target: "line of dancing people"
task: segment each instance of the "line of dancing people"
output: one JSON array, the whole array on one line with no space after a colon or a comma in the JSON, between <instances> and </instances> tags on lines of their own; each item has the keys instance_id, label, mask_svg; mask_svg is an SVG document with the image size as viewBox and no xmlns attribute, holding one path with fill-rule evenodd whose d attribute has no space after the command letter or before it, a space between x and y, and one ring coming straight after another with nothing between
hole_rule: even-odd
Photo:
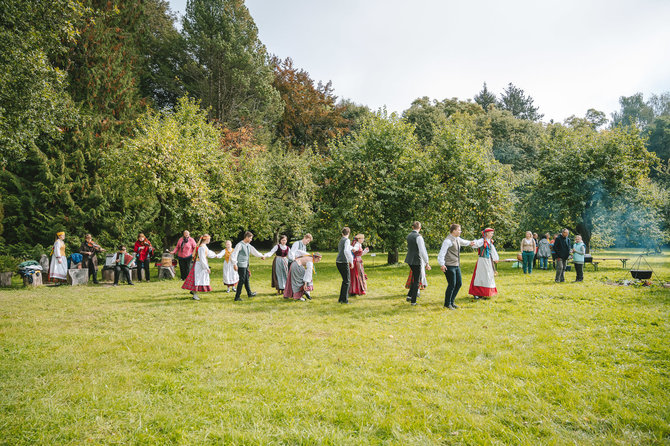
<instances>
[{"instance_id":1,"label":"line of dancing people","mask_svg":"<svg viewBox=\"0 0 670 446\"><path fill-rule=\"evenodd\" d=\"M250 288L249 260L252 255L264 260L274 255L271 285L283 298L303 301L311 299L310 293L313 289L314 265L323 258L319 253L309 254L307 248L313 237L308 233L289 248L287 235L282 235L272 250L264 254L251 245L253 234L247 230L243 239L233 248L232 241L226 240L224 249L217 253L208 248L211 238L210 234L204 234L197 243L186 230L171 253L177 256L183 283L182 288L190 291L194 300L200 300L199 293L211 291L209 258L223 258L223 280L227 292L235 292L235 301L240 301L243 287L250 299L256 295ZM468 292L477 299L496 295L495 276L495 265L499 259L492 240L494 231L490 228L483 230L481 239L470 241L462 239L460 225L452 223L449 234L443 242L437 260L447 279L444 306L449 309L456 309L455 298L462 285L460 265L460 252L462 247L470 246L477 249L478 258ZM367 294L367 276L364 271L362 256L369 252L369 248L363 248L364 234L358 234L350 241L350 228L344 227L341 232L336 263L342 282L338 301L343 304L350 303L349 296ZM420 233L422 225L418 221L413 223L411 232L407 237L408 250L405 261L410 267L409 276L405 285L409 290L406 301L415 306L421 290L427 286L426 271L431 269L425 243ZM126 247L121 245L111 261L115 264L114 285L118 285L121 274L129 285L133 284L130 273L132 266L137 266L139 281L144 271L145 280L149 282L149 262L154 250L150 241L141 232L133 248L135 255L128 254ZM50 282L65 282L67 271L67 262L65 256L65 232L59 232L54 244L49 275ZM105 251L94 242L90 234L86 235L79 252L84 256L83 266L89 268L89 274L93 276L93 282L97 284L97 253Z\"/></svg>"}]
</instances>

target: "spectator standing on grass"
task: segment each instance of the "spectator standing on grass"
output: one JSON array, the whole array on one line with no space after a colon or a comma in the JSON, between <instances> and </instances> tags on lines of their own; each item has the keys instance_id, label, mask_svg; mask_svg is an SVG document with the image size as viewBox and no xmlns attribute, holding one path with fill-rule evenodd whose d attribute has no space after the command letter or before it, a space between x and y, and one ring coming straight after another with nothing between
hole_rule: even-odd
<instances>
[{"instance_id":1,"label":"spectator standing on grass","mask_svg":"<svg viewBox=\"0 0 670 446\"><path fill-rule=\"evenodd\" d=\"M556 271L555 282L565 282L564 274L571 251L571 242L569 238L569 229L563 229L561 234L555 239L554 243L555 261Z\"/></svg>"},{"instance_id":2,"label":"spectator standing on grass","mask_svg":"<svg viewBox=\"0 0 670 446\"><path fill-rule=\"evenodd\" d=\"M539 268L542 270L547 270L548 262L548 258L551 254L551 250L549 245L548 234L544 234L541 238L538 243L538 252L537 256L539 260Z\"/></svg>"},{"instance_id":3,"label":"spectator standing on grass","mask_svg":"<svg viewBox=\"0 0 670 446\"><path fill-rule=\"evenodd\" d=\"M533 262L535 255L537 245L535 240L531 231L527 231L524 239L521 240L520 249L522 254L522 258L523 270L524 274L532 274Z\"/></svg>"},{"instance_id":4,"label":"spectator standing on grass","mask_svg":"<svg viewBox=\"0 0 670 446\"><path fill-rule=\"evenodd\" d=\"M576 274L576 278L575 282L579 282L583 281L584 264L584 260L586 252L585 244L583 243L581 235L575 235L575 242L571 251L573 255L573 261L575 268Z\"/></svg>"},{"instance_id":5,"label":"spectator standing on grass","mask_svg":"<svg viewBox=\"0 0 670 446\"><path fill-rule=\"evenodd\" d=\"M537 261L538 257L537 255L539 239L537 233L533 233L533 238L535 242L536 245L534 258L533 259L533 269L536 269Z\"/></svg>"},{"instance_id":6,"label":"spectator standing on grass","mask_svg":"<svg viewBox=\"0 0 670 446\"><path fill-rule=\"evenodd\" d=\"M179 265L181 280L185 280L189 274L192 264L193 253L196 248L196 241L190 236L190 231L187 230L183 231L183 237L180 238L175 248L171 253L177 256Z\"/></svg>"}]
</instances>

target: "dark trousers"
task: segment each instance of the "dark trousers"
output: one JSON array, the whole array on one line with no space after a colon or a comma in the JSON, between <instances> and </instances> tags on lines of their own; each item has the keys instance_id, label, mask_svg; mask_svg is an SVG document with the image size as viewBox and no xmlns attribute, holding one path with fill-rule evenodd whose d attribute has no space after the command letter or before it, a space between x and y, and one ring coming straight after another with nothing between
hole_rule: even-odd
<instances>
[{"instance_id":1,"label":"dark trousers","mask_svg":"<svg viewBox=\"0 0 670 446\"><path fill-rule=\"evenodd\" d=\"M181 280L185 280L187 277L190 271L192 264L192 256L187 256L189 257L178 257L178 261L180 270Z\"/></svg>"},{"instance_id":2,"label":"dark trousers","mask_svg":"<svg viewBox=\"0 0 670 446\"><path fill-rule=\"evenodd\" d=\"M454 304L455 298L460 289L462 285L462 280L461 271L459 266L447 266L447 271L446 269L445 274L448 284L445 294L445 301L444 306L447 307Z\"/></svg>"},{"instance_id":3,"label":"dark trousers","mask_svg":"<svg viewBox=\"0 0 670 446\"><path fill-rule=\"evenodd\" d=\"M83 267L88 268L89 279L92 275L93 277L93 281L94 283L98 283L97 274L97 268L92 259L89 259L86 265L83 265Z\"/></svg>"},{"instance_id":4,"label":"dark trousers","mask_svg":"<svg viewBox=\"0 0 670 446\"><path fill-rule=\"evenodd\" d=\"M128 284L132 284L131 274L130 269L126 266L116 265L114 271L114 284L118 284L120 274L123 273L125 279Z\"/></svg>"},{"instance_id":5,"label":"dark trousers","mask_svg":"<svg viewBox=\"0 0 670 446\"><path fill-rule=\"evenodd\" d=\"M339 272L340 272L342 279L340 294L338 302L348 302L349 291L350 283L350 271L348 263L336 263Z\"/></svg>"},{"instance_id":6,"label":"dark trousers","mask_svg":"<svg viewBox=\"0 0 670 446\"><path fill-rule=\"evenodd\" d=\"M559 258L561 257L556 257L555 264L556 271L555 280L557 282L563 282L565 281L564 277L564 273L567 265L567 259Z\"/></svg>"},{"instance_id":7,"label":"dark trousers","mask_svg":"<svg viewBox=\"0 0 670 446\"><path fill-rule=\"evenodd\" d=\"M248 267L242 267L238 266L238 270L239 280L236 291L235 299L241 298L240 297L242 289L242 286L244 286L249 297L252 293L250 288L249 277L249 272Z\"/></svg>"},{"instance_id":8,"label":"dark trousers","mask_svg":"<svg viewBox=\"0 0 670 446\"><path fill-rule=\"evenodd\" d=\"M412 283L411 283L408 295L410 298L412 303L415 303L417 298L419 286L421 275L421 264L416 265L409 265L412 273Z\"/></svg>"},{"instance_id":9,"label":"dark trousers","mask_svg":"<svg viewBox=\"0 0 670 446\"><path fill-rule=\"evenodd\" d=\"M144 272L145 280L149 282L150 276L150 260L148 257L147 259L143 261L137 260L138 281L142 281L142 273L144 269Z\"/></svg>"},{"instance_id":10,"label":"dark trousers","mask_svg":"<svg viewBox=\"0 0 670 446\"><path fill-rule=\"evenodd\" d=\"M583 276L584 270L584 264L582 263L574 263L576 274L576 281L583 281L584 275Z\"/></svg>"}]
</instances>

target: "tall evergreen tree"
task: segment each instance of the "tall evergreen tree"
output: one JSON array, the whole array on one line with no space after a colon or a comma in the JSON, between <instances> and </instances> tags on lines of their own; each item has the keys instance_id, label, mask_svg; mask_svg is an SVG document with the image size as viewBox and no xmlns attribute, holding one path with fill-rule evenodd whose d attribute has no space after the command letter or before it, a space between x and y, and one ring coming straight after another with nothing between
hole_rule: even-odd
<instances>
[{"instance_id":1,"label":"tall evergreen tree","mask_svg":"<svg viewBox=\"0 0 670 446\"><path fill-rule=\"evenodd\" d=\"M485 111L488 110L489 106L494 105L497 103L495 94L488 90L486 82L484 82L482 90L478 94L474 96L474 101L480 105Z\"/></svg>"},{"instance_id":2,"label":"tall evergreen tree","mask_svg":"<svg viewBox=\"0 0 670 446\"><path fill-rule=\"evenodd\" d=\"M211 117L228 127L237 128L247 125L262 125L270 129L282 113L281 97L272 85L274 77L265 46L258 40L258 30L243 0L188 0L186 8L186 13L183 22L183 31L189 53L193 55L193 61L185 71L185 85L190 94L202 100L204 106L211 106Z\"/></svg>"},{"instance_id":3,"label":"tall evergreen tree","mask_svg":"<svg viewBox=\"0 0 670 446\"><path fill-rule=\"evenodd\" d=\"M538 113L538 107L533 105L534 100L521 89L510 83L501 95L499 105L501 109L510 111L514 117L533 121L539 121L544 115Z\"/></svg>"}]
</instances>

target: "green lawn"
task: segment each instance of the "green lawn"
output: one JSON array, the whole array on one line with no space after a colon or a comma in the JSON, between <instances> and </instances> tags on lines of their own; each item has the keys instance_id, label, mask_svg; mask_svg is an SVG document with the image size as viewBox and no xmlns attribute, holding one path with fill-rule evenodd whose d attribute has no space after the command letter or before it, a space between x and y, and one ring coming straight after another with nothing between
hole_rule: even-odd
<instances>
[{"instance_id":1,"label":"green lawn","mask_svg":"<svg viewBox=\"0 0 670 446\"><path fill-rule=\"evenodd\" d=\"M603 262L597 274L587 265L584 283L573 284L574 271L567 273L567 283L554 284L552 271L536 271L531 277L503 263L497 281L499 297L475 302L466 296L476 255L463 253L464 286L456 302L460 310L447 312L442 305L446 281L432 256L429 285L415 308L404 302L407 266L384 266L385 256L364 257L369 280L369 294L346 306L338 305L339 276L331 253L318 265L312 302L289 302L275 296L269 286L271 262L254 259L252 285L259 296L234 304L232 294L223 292L220 263L213 263L214 292L203 294L201 302L191 301L178 280L126 286L46 287L0 291L0 444L482 444L670 444L670 290L659 287L623 287L604 284L604 279L629 278L618 262ZM670 256L648 257L661 279L670 280ZM607 256L636 254L608 251Z\"/></svg>"}]
</instances>

